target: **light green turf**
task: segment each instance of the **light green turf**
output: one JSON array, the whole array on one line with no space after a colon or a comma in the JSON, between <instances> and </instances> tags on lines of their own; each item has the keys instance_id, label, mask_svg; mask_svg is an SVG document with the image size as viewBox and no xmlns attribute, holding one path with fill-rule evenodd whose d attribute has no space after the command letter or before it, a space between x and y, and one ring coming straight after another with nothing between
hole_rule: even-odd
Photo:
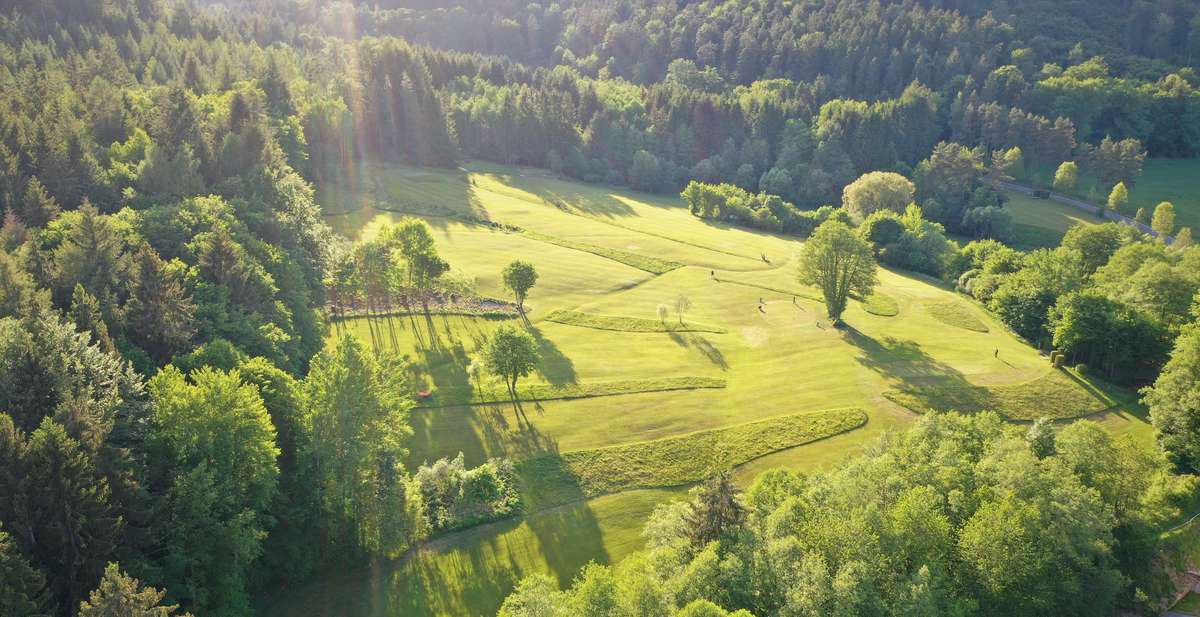
<instances>
[{"instance_id":1,"label":"light green turf","mask_svg":"<svg viewBox=\"0 0 1200 617\"><path fill-rule=\"evenodd\" d=\"M536 510L580 499L637 488L654 488L695 483L716 472L735 467L765 455L850 431L866 422L866 414L857 408L796 414L654 440L535 457L520 461L515 468L522 481L526 508Z\"/></svg>"},{"instance_id":2,"label":"light green turf","mask_svg":"<svg viewBox=\"0 0 1200 617\"><path fill-rule=\"evenodd\" d=\"M1099 390L1080 388L1084 381L1072 370L1051 368L1044 374L1027 382L989 386L980 386L967 383L940 383L931 385L906 387L886 392L885 396L896 403L918 412L930 411L957 411L970 413L991 410L1014 420L1035 420L1039 418L1064 419L1096 414L1121 404L1118 400L1105 397Z\"/></svg>"},{"instance_id":3,"label":"light green turf","mask_svg":"<svg viewBox=\"0 0 1200 617\"><path fill-rule=\"evenodd\" d=\"M546 320L562 324L606 330L629 332L674 332L681 333L694 332L725 333L724 329L720 327L680 320L677 315L670 315L665 319L646 319L634 317L589 314L577 311L557 310L545 316Z\"/></svg>"},{"instance_id":4,"label":"light green turf","mask_svg":"<svg viewBox=\"0 0 1200 617\"><path fill-rule=\"evenodd\" d=\"M1132 217L1138 208L1146 208L1150 213L1159 202L1168 201L1175 205L1178 225L1191 227L1194 233L1200 231L1200 158L1184 159L1147 159L1142 173L1131 188L1128 207L1121 212ZM1113 186L1102 186L1093 178L1085 174L1080 179L1079 187L1075 195L1096 204L1104 204ZM1040 168L1032 171L1024 180L1035 182L1040 186L1048 186L1053 177L1054 168Z\"/></svg>"},{"instance_id":5,"label":"light green turf","mask_svg":"<svg viewBox=\"0 0 1200 617\"><path fill-rule=\"evenodd\" d=\"M864 305L864 310L871 314L879 316L896 316L899 312L898 304L895 299L882 292L877 292L866 298Z\"/></svg>"},{"instance_id":6,"label":"light green turf","mask_svg":"<svg viewBox=\"0 0 1200 617\"><path fill-rule=\"evenodd\" d=\"M590 561L610 564L643 547L641 524L656 506L687 495L682 489L629 491L461 531L434 541L415 554L398 561L355 570L326 573L311 585L283 590L259 600L259 615L356 617L431 615L492 617L501 600L524 575L546 573L568 587L577 570Z\"/></svg>"},{"instance_id":7,"label":"light green turf","mask_svg":"<svg viewBox=\"0 0 1200 617\"><path fill-rule=\"evenodd\" d=\"M726 387L726 380L714 377L690 377L684 376L608 381L586 381L560 384L518 383L515 399L509 394L501 381L489 376L480 378L480 383L469 389L455 390L447 388L418 393L417 408L441 408L462 405L490 405L510 403L518 412L525 403L657 392L661 392Z\"/></svg>"},{"instance_id":8,"label":"light green turf","mask_svg":"<svg viewBox=\"0 0 1200 617\"><path fill-rule=\"evenodd\" d=\"M1079 224L1094 224L1101 222L1099 218L1081 209L1047 199L1037 199L1021 193L1006 191L1007 200L1006 207L1013 213L1014 229L1012 244L1021 249L1030 249L1057 246L1068 229Z\"/></svg>"},{"instance_id":9,"label":"light green turf","mask_svg":"<svg viewBox=\"0 0 1200 617\"><path fill-rule=\"evenodd\" d=\"M946 324L977 332L988 332L988 327L977 315L978 310L970 306L967 302L956 300L929 302L925 306L926 310L936 319Z\"/></svg>"},{"instance_id":10,"label":"light green turf","mask_svg":"<svg viewBox=\"0 0 1200 617\"><path fill-rule=\"evenodd\" d=\"M411 357L414 387L434 390L439 405L449 393L467 398L475 386L467 370L487 335L503 322L530 329L543 352L538 369L524 382L531 387L570 388L636 380L724 379L725 387L527 402L520 420L512 404L458 405L414 410L410 465L462 452L470 466L499 455L523 459L682 437L807 412L843 408L863 409L868 421L857 429L796 447L782 442L736 470L737 481L747 484L758 471L781 465L803 470L827 468L889 431L903 428L916 414L884 398L885 391L928 386L1017 387L1047 374L1049 362L980 310L986 333L947 326L923 308L930 303L963 302L952 290L919 277L881 269L879 293L890 316L870 314L861 302L852 302L844 315L845 329L832 329L816 291L795 282L797 240L698 220L675 197L653 196L561 181L538 171L473 164L469 173L373 168L357 189L337 195L344 204L369 203L399 212L366 211L330 217L331 224L352 237L368 236L406 212L426 215L441 254L459 272L475 279L480 294L506 298L499 271L512 258L533 262L540 276L527 301L528 322L460 316L400 317L377 321L383 344ZM418 559L317 583L272 606L266 615L491 615L516 579L535 572L550 572L566 583L586 560L611 561L639 547L642 522L655 503L675 497L679 492L624 491L437 539ZM657 321L657 306L673 307L680 294L691 300L684 323L709 325L722 332L632 332L557 323L548 318L556 310ZM684 265L658 275L597 253L592 246ZM1119 409L1096 417L1116 431L1142 436L1148 433L1138 412ZM367 322L353 319L345 327L369 341ZM1076 384L1071 396L1093 397L1099 409L1109 404Z\"/></svg>"}]
</instances>

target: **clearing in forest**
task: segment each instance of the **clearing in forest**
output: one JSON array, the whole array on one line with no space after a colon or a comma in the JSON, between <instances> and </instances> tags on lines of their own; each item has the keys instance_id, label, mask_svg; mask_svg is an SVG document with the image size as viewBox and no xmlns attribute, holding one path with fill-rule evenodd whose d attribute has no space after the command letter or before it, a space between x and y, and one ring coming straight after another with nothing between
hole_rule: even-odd
<instances>
[{"instance_id":1,"label":"clearing in forest","mask_svg":"<svg viewBox=\"0 0 1200 617\"><path fill-rule=\"evenodd\" d=\"M781 464L804 470L828 466L929 408L957 402L994 403L1015 420L1054 410L1057 400L1072 401L1068 414L1094 413L1116 431L1146 435L1145 424L1080 379L1054 370L1047 359L956 293L923 278L882 270L876 296L850 303L844 329L831 328L816 291L796 283L795 260L800 240L696 219L678 199L570 182L510 167L479 164L450 173L373 167L359 189L321 198L351 212L328 218L337 230L360 238L405 215L420 216L432 226L439 252L457 274L475 280L479 295L505 299L499 271L513 258L533 263L540 276L527 301L528 319L459 315L395 316L369 329L364 318L340 326L376 343L410 356L414 388L429 392L413 413L410 467L462 452L470 466L501 455L516 460L527 506L523 516L439 537L397 564L331 578L271 602L268 615L491 615L521 576L544 571L566 584L587 561L611 562L641 547L641 524L655 505L681 497L687 484L709 472L708 461L725 461L743 484L758 472ZM470 368L490 332L506 322L527 329L539 343L542 363L524 383L523 418L490 378L476 379ZM679 315L675 300L687 297L690 307Z\"/></svg>"}]
</instances>

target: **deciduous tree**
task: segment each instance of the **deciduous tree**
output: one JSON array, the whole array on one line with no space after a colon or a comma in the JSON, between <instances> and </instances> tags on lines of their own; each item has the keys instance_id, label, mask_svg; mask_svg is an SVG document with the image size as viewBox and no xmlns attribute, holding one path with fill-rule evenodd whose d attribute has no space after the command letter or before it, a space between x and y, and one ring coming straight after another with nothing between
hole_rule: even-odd
<instances>
[{"instance_id":1,"label":"deciduous tree","mask_svg":"<svg viewBox=\"0 0 1200 617\"><path fill-rule=\"evenodd\" d=\"M804 244L801 251L799 265L799 282L816 286L822 291L828 315L835 324L839 323L851 293L864 297L869 296L876 283L876 267L870 244L860 237L848 226L840 221L831 220L822 224Z\"/></svg>"},{"instance_id":2,"label":"deciduous tree","mask_svg":"<svg viewBox=\"0 0 1200 617\"><path fill-rule=\"evenodd\" d=\"M1053 181L1053 189L1058 192L1067 193L1073 192L1076 188L1078 184L1078 165L1073 161L1064 161L1057 169Z\"/></svg>"},{"instance_id":3,"label":"deciduous tree","mask_svg":"<svg viewBox=\"0 0 1200 617\"><path fill-rule=\"evenodd\" d=\"M1200 471L1200 327L1192 325L1185 329L1177 339L1169 360L1155 381L1153 385L1143 390L1144 401L1150 408L1151 420L1156 430L1159 443L1179 468L1192 471Z\"/></svg>"},{"instance_id":4,"label":"deciduous tree","mask_svg":"<svg viewBox=\"0 0 1200 617\"><path fill-rule=\"evenodd\" d=\"M916 188L911 181L896 172L868 172L844 188L842 201L845 208L855 220L862 221L873 212L881 210L889 210L899 213L903 212L913 200Z\"/></svg>"},{"instance_id":5,"label":"deciduous tree","mask_svg":"<svg viewBox=\"0 0 1200 617\"><path fill-rule=\"evenodd\" d=\"M389 356L375 357L353 336L345 334L316 357L304 385L309 406L310 440L304 456L313 466L321 507L320 523L325 544L335 556L349 557L358 554L397 556L426 533L418 516L419 503L406 494L404 483L406 475L402 463L407 453L406 442L412 433L407 420L412 401L403 395L408 391L403 364Z\"/></svg>"},{"instance_id":6,"label":"deciduous tree","mask_svg":"<svg viewBox=\"0 0 1200 617\"><path fill-rule=\"evenodd\" d=\"M1124 182L1118 182L1111 191L1108 197L1106 204L1108 209L1115 212L1119 212L1124 209L1128 202L1129 197L1127 188Z\"/></svg>"},{"instance_id":7,"label":"deciduous tree","mask_svg":"<svg viewBox=\"0 0 1200 617\"><path fill-rule=\"evenodd\" d=\"M527 262L517 260L512 262L503 269L502 276L505 287L514 293L517 301L519 311L524 314L524 301L530 289L535 285L539 275L533 265Z\"/></svg>"},{"instance_id":8,"label":"deciduous tree","mask_svg":"<svg viewBox=\"0 0 1200 617\"><path fill-rule=\"evenodd\" d=\"M1175 228L1175 207L1169 202L1160 202L1156 207L1154 211L1151 223L1151 228L1161 237L1171 236Z\"/></svg>"},{"instance_id":9,"label":"deciduous tree","mask_svg":"<svg viewBox=\"0 0 1200 617\"><path fill-rule=\"evenodd\" d=\"M527 333L512 326L505 325L497 329L489 339L484 349L484 359L489 371L504 381L511 399L516 403L519 398L517 388L518 380L533 371L539 359L536 341Z\"/></svg>"}]
</instances>

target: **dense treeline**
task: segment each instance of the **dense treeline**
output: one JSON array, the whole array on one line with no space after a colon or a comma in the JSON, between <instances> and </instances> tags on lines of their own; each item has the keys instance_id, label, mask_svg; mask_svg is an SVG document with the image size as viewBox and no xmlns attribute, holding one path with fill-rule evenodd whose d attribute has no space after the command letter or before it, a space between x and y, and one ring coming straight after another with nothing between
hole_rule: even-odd
<instances>
[{"instance_id":1,"label":"dense treeline","mask_svg":"<svg viewBox=\"0 0 1200 617\"><path fill-rule=\"evenodd\" d=\"M1193 483L1189 477L1169 477L1166 463L1127 438L1119 440L1098 424L1082 420L1055 432L1046 423L1018 428L987 412L979 415L935 414L918 419L909 432L883 439L831 472L803 475L779 469L761 474L744 496L722 475L694 490L691 499L660 506L645 525L646 549L611 567L592 564L584 568L566 591L544 574L526 578L500 608L500 617L549 617L598 614L618 616L669 615L677 617L875 615L931 616L1110 615L1118 607L1150 612L1162 581L1156 580L1149 565L1159 549L1156 528Z\"/></svg>"},{"instance_id":2,"label":"dense treeline","mask_svg":"<svg viewBox=\"0 0 1200 617\"><path fill-rule=\"evenodd\" d=\"M1072 227L1058 248L1021 253L991 240L967 243L956 258L959 288L987 305L1015 331L1035 343L1061 350L1070 364L1083 364L1109 379L1140 384L1154 379L1167 359L1172 342L1185 326L1195 321L1199 287L1200 247L1171 246L1143 237L1128 226L1114 223Z\"/></svg>"},{"instance_id":3,"label":"dense treeline","mask_svg":"<svg viewBox=\"0 0 1200 617\"><path fill-rule=\"evenodd\" d=\"M301 580L317 568L400 554L428 533L517 511L501 461L473 471L438 461L417 481L405 466L409 401L405 365L347 338L324 350L326 282L346 249L322 221L311 181L362 156L435 163L451 161L450 134L429 130L444 115L409 47L396 40L362 44L376 80L357 81L346 91L392 102L348 117L361 124L322 125L343 103L299 78L296 50L262 47L250 25L244 35L221 15L161 2L60 2L18 4L0 19L0 208L5 213L0 235L0 541L0 613L26 615L107 614L116 607L180 605L202 615L247 615L252 592L272 583ZM390 113L399 119L384 132L364 130ZM331 160L345 142L366 150ZM355 131L376 139L340 141Z\"/></svg>"},{"instance_id":4,"label":"dense treeline","mask_svg":"<svg viewBox=\"0 0 1200 617\"><path fill-rule=\"evenodd\" d=\"M274 132L289 165L317 184L354 183L363 158L446 166L462 156L547 167L575 178L624 184L653 191L677 191L689 181L724 182L776 194L808 210L835 201L843 186L864 172L884 169L908 172L942 139L991 150L1020 147L1032 164L1053 165L1072 158L1084 161L1104 138L1139 140L1156 156L1192 155L1200 141L1200 98L1193 73L1160 60L1147 64L1103 57L1039 38L1028 46L1013 25L969 7L928 9L919 3L859 6L853 1L790 9L774 2L758 9L782 12L776 22L728 5L686 4L672 18L681 33L647 35L664 21L603 22L612 12L673 11L673 7L533 6L516 10L562 14L526 16L528 23L586 21L590 26L563 26L577 33L607 27L607 47L628 36L654 39L666 47L632 46L670 64L643 79L559 57L522 65L515 40L502 58L416 47L392 38L356 38L368 34L408 33L399 23L413 20L428 35L444 21L485 45L468 24L496 11L376 10L344 4L325 6L280 2L252 2L253 14L174 10L170 45L140 45L124 23L120 29L134 41L99 32L93 64L105 59L110 83L167 84L180 77L196 94L227 90L240 80L253 77L262 89ZM813 46L812 59L782 43L769 60L730 42L750 68L726 67L725 54L695 56L716 23L732 18L723 35L758 45L774 40L759 30L793 30L779 37ZM119 101L88 76L73 76L88 108L103 100L106 129L89 148L87 136L77 136L91 156L123 134ZM201 127L191 152L208 184L220 183L224 131ZM433 41L440 46L481 51L448 35ZM15 37L35 28L35 21L18 19L10 25ZM111 204L126 186L93 182L104 186ZM69 203L78 196L57 185L50 194ZM715 19L700 19L705 10L719 10ZM540 34L522 31L522 40L540 39ZM60 42L68 48L80 45L71 37ZM24 144L10 136L12 152ZM235 156L226 169L240 169Z\"/></svg>"},{"instance_id":5,"label":"dense treeline","mask_svg":"<svg viewBox=\"0 0 1200 617\"><path fill-rule=\"evenodd\" d=\"M834 98L874 101L898 97L913 81L927 85L949 102L957 99L1022 108L1048 118L1067 117L1080 128L1082 140L1098 141L1105 136L1140 138L1158 156L1182 156L1198 151L1196 76L1188 67L1200 51L1200 21L1193 3L1145 1L1121 8L1078 1L1025 0L998 5L988 2L912 2L830 1L801 4L731 0L678 3L581 1L541 4L460 2L451 7L389 8L394 2L362 2L352 9L340 4L323 11L323 22L331 33L340 22L352 21L359 32L401 35L414 41L455 50L502 55L536 66L567 66L592 79L624 79L640 85L677 84L693 90L720 92L765 79L789 79L811 95L814 108Z\"/></svg>"},{"instance_id":6,"label":"dense treeline","mask_svg":"<svg viewBox=\"0 0 1200 617\"><path fill-rule=\"evenodd\" d=\"M0 12L0 538L0 614L101 615L106 607L177 605L201 615L246 615L253 591L330 567L401 555L425 536L515 514L521 509L510 465L496 460L468 470L459 458L406 467L410 384L404 362L346 336L325 347L327 311L411 311L469 290L438 256L427 228L411 220L352 247L323 225L317 190L357 187L373 162L447 166L469 157L546 167L571 177L666 192L690 187L697 215L803 235L827 219L854 222L881 262L958 280L1017 331L1115 379L1156 382L1147 395L1166 450L1182 469L1200 466L1197 410L1196 249L1157 244L1110 225L1071 233L1060 249L1023 255L986 240L958 249L945 232L1003 239L1007 222L994 185L1028 165L1071 164L1108 182L1134 182L1146 154L1181 156L1200 152L1200 98L1189 62L1197 49L1194 6L1140 1L1131 11L1027 0L991 14L979 3L813 2L464 4L450 7L254 0L214 6L157 0L18 0ZM1134 464L1136 482L1160 478L1161 464L1077 428L1079 444L1054 454L1039 440L1032 453L987 418L932 420L923 428L962 446L964 475L931 489L944 542L848 557L838 551L922 540L895 523L862 515L919 499L851 488L852 475L775 479L786 486L747 514L723 488L705 493L706 509L657 516L652 551L670 561L642 588L648 602L696 602L691 614L713 614L704 600L761 612L887 609L973 614L972 594L1040 611L1053 593L1072 614L1138 604L1143 582L1115 579L1145 570L1144 527L1158 494L1096 475ZM929 452L921 433L857 463L884 486L918 490L917 480L888 476L885 453L917 460ZM989 527L1012 523L998 536L1040 548L1037 567L992 565ZM1040 516L1053 507L1076 514L1043 539ZM1092 470L1067 453L1098 449L1116 458ZM514 340L529 352L507 380L511 390L536 357L533 341ZM1048 586L1009 599L1006 590L1044 579ZM378 347L392 333L390 317L371 332ZM879 500L855 511L850 493ZM886 555L924 555L898 564ZM778 587L752 590L752 578Z\"/></svg>"}]
</instances>

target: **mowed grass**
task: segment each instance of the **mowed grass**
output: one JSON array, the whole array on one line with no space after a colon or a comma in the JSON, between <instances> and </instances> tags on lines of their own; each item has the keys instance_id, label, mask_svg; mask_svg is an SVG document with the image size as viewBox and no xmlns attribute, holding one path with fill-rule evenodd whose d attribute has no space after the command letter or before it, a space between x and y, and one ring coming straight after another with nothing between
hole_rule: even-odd
<instances>
[{"instance_id":1,"label":"mowed grass","mask_svg":"<svg viewBox=\"0 0 1200 617\"><path fill-rule=\"evenodd\" d=\"M1012 244L1016 247L1024 250L1057 246L1067 231L1072 227L1080 224L1089 225L1101 222L1099 218L1083 210L1048 199L1037 199L1021 193L1006 191L1005 195L1008 200L1005 206L1013 215L1014 225Z\"/></svg>"},{"instance_id":2,"label":"mowed grass","mask_svg":"<svg viewBox=\"0 0 1200 617\"><path fill-rule=\"evenodd\" d=\"M594 254L652 274L662 274L683 266L679 261L665 260L624 250L599 246L584 242L575 241L530 231L523 234L533 239L575 250Z\"/></svg>"},{"instance_id":3,"label":"mowed grass","mask_svg":"<svg viewBox=\"0 0 1200 617\"><path fill-rule=\"evenodd\" d=\"M589 562L612 563L643 547L642 524L656 506L687 496L683 489L628 491L473 528L444 537L397 562L385 562L358 569L323 573L311 584L286 589L259 599L257 606L259 615L357 617L431 615L492 617L501 601L526 574L545 573L567 587L578 570Z\"/></svg>"},{"instance_id":4,"label":"mowed grass","mask_svg":"<svg viewBox=\"0 0 1200 617\"><path fill-rule=\"evenodd\" d=\"M426 398L418 402L418 408L433 408L466 404L486 404L509 403L516 405L531 402L612 396L616 395L725 387L725 380L711 377L683 377L573 383L560 385L544 384L518 384L515 402L504 388L493 379L476 387L473 391L459 392L435 390ZM446 399L445 404L440 401Z\"/></svg>"},{"instance_id":5,"label":"mowed grass","mask_svg":"<svg viewBox=\"0 0 1200 617\"><path fill-rule=\"evenodd\" d=\"M899 309L898 304L895 299L881 292L877 292L867 297L864 301L864 310L874 315L887 317L899 315Z\"/></svg>"},{"instance_id":6,"label":"mowed grass","mask_svg":"<svg viewBox=\"0 0 1200 617\"><path fill-rule=\"evenodd\" d=\"M949 325L977 332L988 332L988 327L976 314L974 309L965 302L957 300L946 300L948 301L932 302L925 305L926 310L937 320Z\"/></svg>"},{"instance_id":7,"label":"mowed grass","mask_svg":"<svg viewBox=\"0 0 1200 617\"><path fill-rule=\"evenodd\" d=\"M714 473L735 467L762 456L828 437L857 428L867 421L867 415L859 408L797 414L644 442L627 444L541 456L520 461L517 466L527 507L536 510L590 497L632 489L676 486L698 482Z\"/></svg>"},{"instance_id":8,"label":"mowed grass","mask_svg":"<svg viewBox=\"0 0 1200 617\"><path fill-rule=\"evenodd\" d=\"M433 389L431 404L446 406L413 410L409 467L462 452L471 466L498 455L520 460L577 460L580 471L547 489L569 496L571 502L508 521L445 536L403 562L323 581L274 600L263 614L364 617L378 615L492 615L512 586L525 575L544 571L566 584L586 561L610 562L641 546L641 525L655 504L679 498L682 490L623 490L629 486L691 481L709 469L709 459L734 464L736 481L747 486L756 473L779 465L806 471L828 468L890 431L903 429L917 414L885 398L883 392L941 384L990 389L1029 382L1047 373L1048 361L981 311L987 332L948 327L922 308L930 303L961 301L952 291L922 278L882 269L877 297L892 300L882 309L854 300L844 314L845 329L830 326L818 292L796 282L798 240L700 221L678 199L566 182L532 170L471 164L465 173L375 167L342 201L388 208L329 217L349 237L363 237L409 213L430 223L439 251L459 275L473 280L482 296L509 297L500 280L500 268L513 258L533 262L540 276L527 301L528 321L444 315L397 317L378 322L379 344L410 357L413 389ZM579 398L523 402L521 415L508 401L470 405L476 386L467 367L480 360L480 345L504 322L527 329L538 342L542 357L535 372L521 382L533 388L578 390ZM808 443L796 436L775 441L775 423L827 409L861 409L866 423ZM683 265L657 274L590 251L503 230L500 225ZM658 305L672 306L680 295L691 301L684 323L710 325L720 332L638 331L657 319ZM726 386L585 396L589 387L695 379ZM1143 417L1119 407L1098 417L1115 431L1148 435ZM612 325L615 329L554 322L555 311L570 311ZM590 498L580 476L602 487L611 468L614 493ZM741 442L712 437L756 426L773 428ZM723 458L727 442L758 457L749 460ZM366 320L350 320L345 329L369 341ZM1081 383L1074 395L1099 397ZM641 475L647 465L661 467L652 478Z\"/></svg>"},{"instance_id":9,"label":"mowed grass","mask_svg":"<svg viewBox=\"0 0 1200 617\"><path fill-rule=\"evenodd\" d=\"M1171 159L1151 158L1146 160L1142 173L1130 189L1129 204L1122 212L1131 218L1138 208L1145 208L1150 214L1159 202L1168 201L1176 205L1177 225L1191 227L1194 231L1200 231L1200 159ZM1113 186L1102 186L1097 179L1083 174L1074 195L1100 205L1104 204ZM1038 186L1049 186L1056 168L1033 169L1025 180L1036 182Z\"/></svg>"},{"instance_id":10,"label":"mowed grass","mask_svg":"<svg viewBox=\"0 0 1200 617\"><path fill-rule=\"evenodd\" d=\"M919 413L930 411L958 411L968 413L991 410L1014 420L1033 420L1041 418L1065 419L1085 416L1102 412L1119 405L1119 401L1110 398L1096 389L1081 386L1082 379L1068 369L1052 369L1043 375L1028 382L990 387L951 383L888 391L885 395L894 402Z\"/></svg>"},{"instance_id":11,"label":"mowed grass","mask_svg":"<svg viewBox=\"0 0 1200 617\"><path fill-rule=\"evenodd\" d=\"M546 315L545 320L568 325L605 330L629 332L694 332L725 333L724 329L720 327L680 320L676 314L661 320L621 316L599 315L567 310L558 310Z\"/></svg>"}]
</instances>

